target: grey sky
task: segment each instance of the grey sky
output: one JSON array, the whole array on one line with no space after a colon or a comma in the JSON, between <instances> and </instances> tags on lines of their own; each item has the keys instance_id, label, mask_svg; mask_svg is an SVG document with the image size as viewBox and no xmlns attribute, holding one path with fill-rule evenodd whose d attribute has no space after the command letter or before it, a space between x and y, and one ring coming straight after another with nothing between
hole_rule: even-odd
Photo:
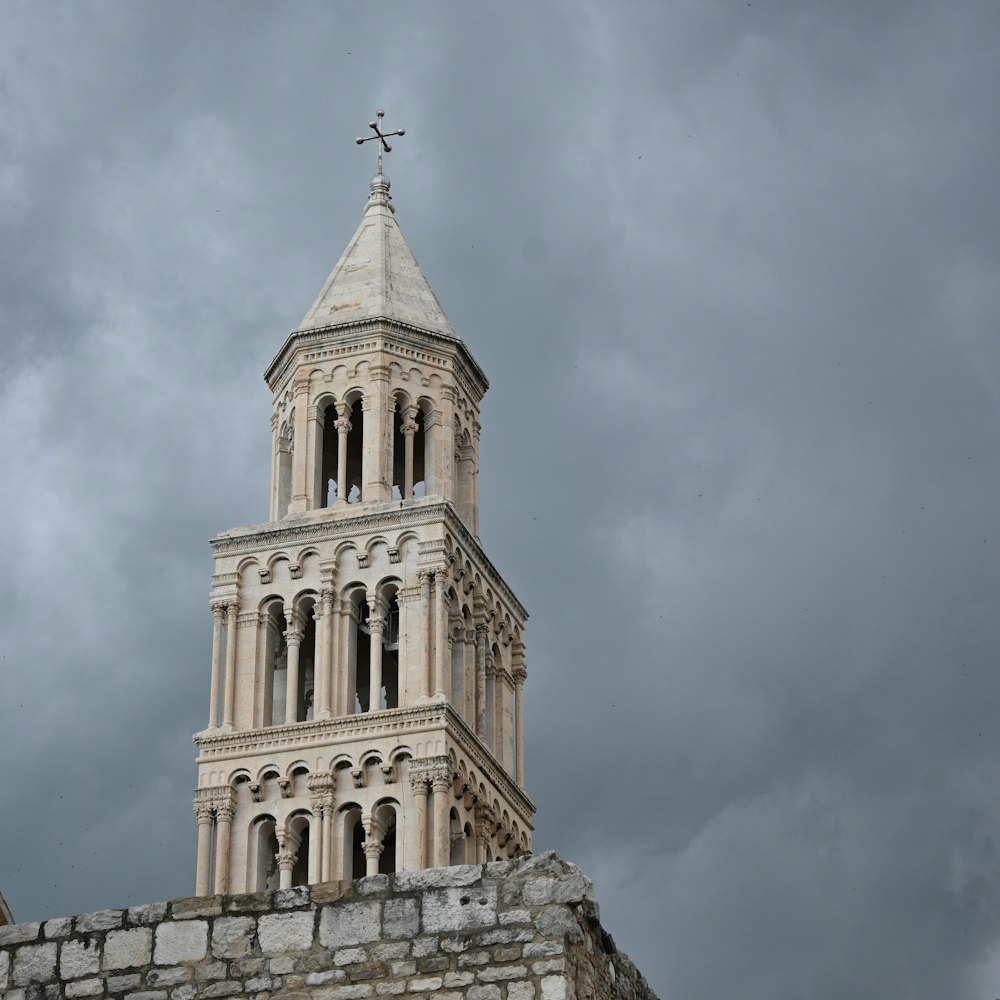
<instances>
[{"instance_id":1,"label":"grey sky","mask_svg":"<svg viewBox=\"0 0 1000 1000\"><path fill-rule=\"evenodd\" d=\"M270 403L260 372L311 302L360 218L374 157L352 143L380 104L407 133L387 160L399 223L450 318L492 380L483 411L483 544L528 608L527 785L538 806L536 848L555 848L595 878L605 924L663 997L990 999L1000 990L1000 562L1000 193L1000 11L994 2L727 2L454 4L60 3L2 0L0 43L0 463L6 586L2 602L0 887L18 920L189 894L194 882L193 733L208 717L210 535L266 517Z\"/></svg>"}]
</instances>

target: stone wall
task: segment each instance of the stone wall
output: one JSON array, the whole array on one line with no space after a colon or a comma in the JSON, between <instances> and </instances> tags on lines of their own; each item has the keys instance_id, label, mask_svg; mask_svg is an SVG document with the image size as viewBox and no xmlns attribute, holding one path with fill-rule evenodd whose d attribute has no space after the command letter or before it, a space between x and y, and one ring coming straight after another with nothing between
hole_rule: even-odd
<instances>
[{"instance_id":1,"label":"stone wall","mask_svg":"<svg viewBox=\"0 0 1000 1000\"><path fill-rule=\"evenodd\" d=\"M505 862L412 871L248 895L194 897L0 928L0 994L7 1000L54 1000L95 997L129 1000L194 1000L233 997L333 1000L418 994L444 1000L656 1000L642 976L601 927L591 884L577 868L548 853Z\"/></svg>"}]
</instances>

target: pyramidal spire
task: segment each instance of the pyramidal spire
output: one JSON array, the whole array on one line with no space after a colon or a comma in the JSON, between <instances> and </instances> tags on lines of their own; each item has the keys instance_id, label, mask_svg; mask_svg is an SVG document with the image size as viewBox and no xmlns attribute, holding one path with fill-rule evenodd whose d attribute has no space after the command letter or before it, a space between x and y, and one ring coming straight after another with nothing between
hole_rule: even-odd
<instances>
[{"instance_id":1,"label":"pyramidal spire","mask_svg":"<svg viewBox=\"0 0 1000 1000\"><path fill-rule=\"evenodd\" d=\"M381 319L397 322L457 339L456 334L400 230L394 216L389 179L380 171L372 180L369 196L361 223L299 326L298 331L315 330L362 321Z\"/></svg>"}]
</instances>

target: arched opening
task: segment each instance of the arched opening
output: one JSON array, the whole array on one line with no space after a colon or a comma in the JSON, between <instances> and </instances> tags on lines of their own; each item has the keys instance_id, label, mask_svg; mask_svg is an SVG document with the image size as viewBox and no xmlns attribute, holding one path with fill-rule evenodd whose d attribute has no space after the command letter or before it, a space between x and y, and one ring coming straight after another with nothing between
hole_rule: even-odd
<instances>
[{"instance_id":1,"label":"arched opening","mask_svg":"<svg viewBox=\"0 0 1000 1000\"><path fill-rule=\"evenodd\" d=\"M412 498L426 494L426 448L423 411L418 407L410 405L405 396L400 395L396 398L393 415L392 452L392 498L396 500Z\"/></svg>"},{"instance_id":2,"label":"arched opening","mask_svg":"<svg viewBox=\"0 0 1000 1000\"><path fill-rule=\"evenodd\" d=\"M279 851L274 818L270 816L263 816L256 819L251 828L250 856L252 865L250 882L254 891L262 891L279 887L280 878L277 857Z\"/></svg>"},{"instance_id":3,"label":"arched opening","mask_svg":"<svg viewBox=\"0 0 1000 1000\"><path fill-rule=\"evenodd\" d=\"M290 819L288 830L288 835L291 842L289 846L295 852L295 858L292 870L292 886L308 885L310 840L310 817L305 814L297 814Z\"/></svg>"},{"instance_id":4,"label":"arched opening","mask_svg":"<svg viewBox=\"0 0 1000 1000\"><path fill-rule=\"evenodd\" d=\"M370 689L371 634L369 625L370 609L364 591L357 591L352 597L352 609L353 655L355 688L352 711L357 714L369 711Z\"/></svg>"},{"instance_id":5,"label":"arched opening","mask_svg":"<svg viewBox=\"0 0 1000 1000\"><path fill-rule=\"evenodd\" d=\"M374 813L375 820L373 833L376 829L381 839L382 850L379 856L378 869L379 873L386 874L394 873L397 869L397 823L396 804L392 802L387 802L376 806Z\"/></svg>"},{"instance_id":6,"label":"arched opening","mask_svg":"<svg viewBox=\"0 0 1000 1000\"><path fill-rule=\"evenodd\" d=\"M466 834L456 808L452 807L449 814L449 865L456 865L464 864L466 860Z\"/></svg>"},{"instance_id":7,"label":"arched opening","mask_svg":"<svg viewBox=\"0 0 1000 1000\"><path fill-rule=\"evenodd\" d=\"M352 598L356 613L352 609L353 651L355 694L353 710L355 714L399 706L399 610L396 584L391 584L380 591L381 630L372 628L373 611L364 592L359 590ZM372 690L373 645L379 642L380 654L378 662L379 679L378 690Z\"/></svg>"},{"instance_id":8,"label":"arched opening","mask_svg":"<svg viewBox=\"0 0 1000 1000\"><path fill-rule=\"evenodd\" d=\"M290 422L283 422L280 428L277 444L276 467L276 515L278 519L283 518L287 512L291 496L292 467L294 414L290 414Z\"/></svg>"},{"instance_id":9,"label":"arched opening","mask_svg":"<svg viewBox=\"0 0 1000 1000\"><path fill-rule=\"evenodd\" d=\"M455 441L455 477L454 500L459 513L466 522L471 521L473 497L474 449L468 430L462 430L456 416Z\"/></svg>"},{"instance_id":10,"label":"arched opening","mask_svg":"<svg viewBox=\"0 0 1000 1000\"><path fill-rule=\"evenodd\" d=\"M287 669L287 646L284 634L287 628L283 604L278 597L267 602L262 609L264 653L259 690L260 704L258 724L262 726L271 726L283 724L285 720L285 709Z\"/></svg>"},{"instance_id":11,"label":"arched opening","mask_svg":"<svg viewBox=\"0 0 1000 1000\"><path fill-rule=\"evenodd\" d=\"M357 503L363 499L363 466L364 414L361 397L355 399L350 408L349 415L351 428L347 436L346 489L346 498L349 503Z\"/></svg>"},{"instance_id":12,"label":"arched opening","mask_svg":"<svg viewBox=\"0 0 1000 1000\"><path fill-rule=\"evenodd\" d=\"M299 654L299 671L296 695L296 721L301 722L313 719L315 675L316 631L316 622L313 616L315 598L307 597L298 606L299 629L302 633Z\"/></svg>"},{"instance_id":13,"label":"arched opening","mask_svg":"<svg viewBox=\"0 0 1000 1000\"><path fill-rule=\"evenodd\" d=\"M322 427L322 445L320 459L320 494L317 501L320 507L332 507L338 498L337 483L339 460L339 430L336 425L339 415L336 402L331 402L322 409L321 417Z\"/></svg>"},{"instance_id":14,"label":"arched opening","mask_svg":"<svg viewBox=\"0 0 1000 1000\"><path fill-rule=\"evenodd\" d=\"M465 856L465 863L472 864L476 862L476 848L473 828L471 824L466 823L464 827L465 845L466 849Z\"/></svg>"}]
</instances>

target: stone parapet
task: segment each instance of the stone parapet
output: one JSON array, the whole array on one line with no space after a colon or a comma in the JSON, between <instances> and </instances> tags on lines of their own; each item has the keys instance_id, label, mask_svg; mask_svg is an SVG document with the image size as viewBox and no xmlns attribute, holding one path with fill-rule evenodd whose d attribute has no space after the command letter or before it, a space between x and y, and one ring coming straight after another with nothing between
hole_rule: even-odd
<instances>
[{"instance_id":1,"label":"stone parapet","mask_svg":"<svg viewBox=\"0 0 1000 1000\"><path fill-rule=\"evenodd\" d=\"M442 1000L656 1000L642 976L602 928L590 881L575 867L550 852L506 862L420 870L248 895L194 897L35 923L0 927L0 995L7 1000L57 1000L92 997L132 1000L196 1000L227 997L300 1000L347 1000L418 994Z\"/></svg>"}]
</instances>

